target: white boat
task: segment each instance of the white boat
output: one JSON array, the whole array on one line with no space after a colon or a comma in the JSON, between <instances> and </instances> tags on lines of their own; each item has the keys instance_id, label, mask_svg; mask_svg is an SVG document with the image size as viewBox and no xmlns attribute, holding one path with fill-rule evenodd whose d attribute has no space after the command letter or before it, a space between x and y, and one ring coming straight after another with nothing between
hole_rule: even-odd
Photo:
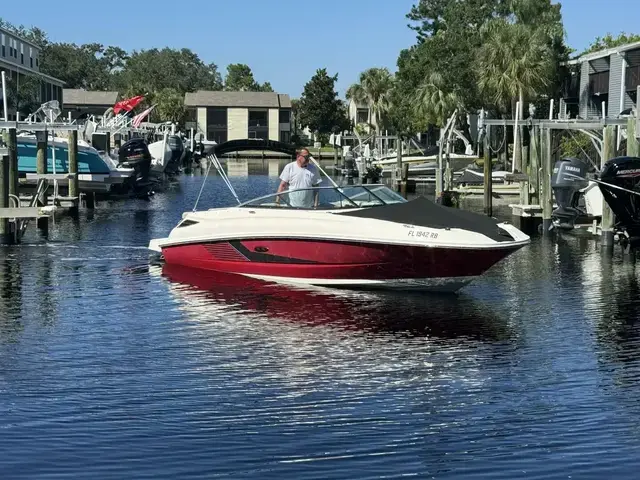
<instances>
[{"instance_id":1,"label":"white boat","mask_svg":"<svg viewBox=\"0 0 640 480\"><path fill-rule=\"evenodd\" d=\"M107 193L114 188L118 189L134 175L134 169L130 168L118 167L116 162L104 152L100 152L82 139L78 139L78 177L80 190L86 192ZM18 157L18 172L25 177L27 185L34 186L38 183L37 170L37 141L34 134L26 133L17 134ZM47 174L69 174L68 147L68 137L49 136L47 156ZM55 181L62 187L68 187L68 179L60 179Z\"/></svg>"},{"instance_id":2,"label":"white boat","mask_svg":"<svg viewBox=\"0 0 640 480\"><path fill-rule=\"evenodd\" d=\"M423 197L408 201L383 185L338 186L334 185L269 194L234 206L184 213L181 220L166 238L152 239L148 249L161 253L166 263L203 270L231 273L275 282L349 288L406 288L441 291L456 291L481 275L498 262L530 242L530 238L512 225L478 214L439 205ZM234 196L238 199L221 166L213 156L215 164ZM306 199L312 200L307 206L299 207Z\"/></svg>"}]
</instances>

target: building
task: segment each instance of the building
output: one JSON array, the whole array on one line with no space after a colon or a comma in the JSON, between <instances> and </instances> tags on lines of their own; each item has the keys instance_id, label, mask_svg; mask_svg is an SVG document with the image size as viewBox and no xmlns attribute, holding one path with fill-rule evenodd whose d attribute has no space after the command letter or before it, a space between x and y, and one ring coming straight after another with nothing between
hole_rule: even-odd
<instances>
[{"instance_id":1,"label":"building","mask_svg":"<svg viewBox=\"0 0 640 480\"><path fill-rule=\"evenodd\" d=\"M63 81L39 72L40 64L41 49L36 45L5 29L0 28L0 71L6 71L7 82L15 82L18 88L21 80L28 76L38 78L40 88L38 94L38 101L42 103L52 100L58 100L62 107L63 99ZM9 120L16 120L15 109L9 107Z\"/></svg>"},{"instance_id":2,"label":"building","mask_svg":"<svg viewBox=\"0 0 640 480\"><path fill-rule=\"evenodd\" d=\"M187 128L193 128L196 132L205 135L206 139L221 143L231 140L251 138L260 138L290 143L291 137L291 101L288 95L268 92L200 91L185 93L185 106L187 110Z\"/></svg>"},{"instance_id":3,"label":"building","mask_svg":"<svg viewBox=\"0 0 640 480\"><path fill-rule=\"evenodd\" d=\"M370 130L370 125L374 125L375 120L374 116L370 110L369 106L363 103L356 102L354 99L349 99L347 107L349 119L353 124L355 126L362 124L367 132L371 131Z\"/></svg>"},{"instance_id":4,"label":"building","mask_svg":"<svg viewBox=\"0 0 640 480\"><path fill-rule=\"evenodd\" d=\"M640 82L640 42L637 42L586 54L565 63L569 70L569 75L565 82L563 94L563 102L566 106L566 111L569 117L594 118L599 118L603 116L603 101L605 115L609 117L616 117L626 110L636 107L637 103L636 92Z\"/></svg>"},{"instance_id":5,"label":"building","mask_svg":"<svg viewBox=\"0 0 640 480\"><path fill-rule=\"evenodd\" d=\"M89 91L81 89L63 89L64 102L63 115L66 118L71 112L71 119L76 119L90 115L102 116L108 108L112 108L119 99L119 93L114 91Z\"/></svg>"}]
</instances>

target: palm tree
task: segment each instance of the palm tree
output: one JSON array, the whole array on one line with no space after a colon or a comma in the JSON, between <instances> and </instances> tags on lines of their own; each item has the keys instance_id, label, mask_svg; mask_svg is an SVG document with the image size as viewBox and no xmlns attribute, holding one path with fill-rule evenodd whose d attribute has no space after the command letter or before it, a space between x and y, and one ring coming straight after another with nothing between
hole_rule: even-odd
<instances>
[{"instance_id":1,"label":"palm tree","mask_svg":"<svg viewBox=\"0 0 640 480\"><path fill-rule=\"evenodd\" d=\"M387 68L371 68L362 72L359 78L359 82L350 86L346 93L347 99L367 104L371 115L371 123L375 126L376 135L378 135L385 120L385 116L389 110L390 106L390 98L394 83L394 77Z\"/></svg>"},{"instance_id":2,"label":"palm tree","mask_svg":"<svg viewBox=\"0 0 640 480\"><path fill-rule=\"evenodd\" d=\"M485 38L478 55L478 66L479 86L482 91L490 96L497 106L506 109L509 102L513 105L519 100L519 116L521 119L525 100L532 100L541 95L551 84L554 74L554 55L550 45L548 33L544 29L521 23L510 23L502 18L488 22L485 28ZM520 168L520 150L516 145L515 168Z\"/></svg>"},{"instance_id":3,"label":"palm tree","mask_svg":"<svg viewBox=\"0 0 640 480\"><path fill-rule=\"evenodd\" d=\"M443 127L447 120L456 108L460 108L462 104L461 98L456 91L448 90L443 77L439 72L432 72L423 83L420 84L416 90L415 95L414 102L416 114L425 119L426 123L433 124L439 127Z\"/></svg>"}]
</instances>

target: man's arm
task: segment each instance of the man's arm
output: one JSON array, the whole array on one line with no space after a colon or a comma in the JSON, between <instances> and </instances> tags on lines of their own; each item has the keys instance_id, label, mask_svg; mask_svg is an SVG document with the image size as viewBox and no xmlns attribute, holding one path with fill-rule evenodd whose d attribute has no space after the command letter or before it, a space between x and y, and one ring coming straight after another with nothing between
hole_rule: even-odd
<instances>
[{"instance_id":1,"label":"man's arm","mask_svg":"<svg viewBox=\"0 0 640 480\"><path fill-rule=\"evenodd\" d=\"M288 189L289 183L283 180L282 180L278 188L277 193L280 193ZM276 196L276 204L279 204L280 202L280 195Z\"/></svg>"}]
</instances>

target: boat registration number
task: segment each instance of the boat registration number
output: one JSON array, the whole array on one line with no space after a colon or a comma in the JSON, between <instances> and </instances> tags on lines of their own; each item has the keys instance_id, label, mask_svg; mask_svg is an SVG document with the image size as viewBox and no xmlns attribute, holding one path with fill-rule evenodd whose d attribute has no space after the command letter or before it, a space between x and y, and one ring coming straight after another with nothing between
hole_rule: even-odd
<instances>
[{"instance_id":1,"label":"boat registration number","mask_svg":"<svg viewBox=\"0 0 640 480\"><path fill-rule=\"evenodd\" d=\"M411 230L407 232L407 233L409 237L423 238L427 239L434 239L438 238L438 232L420 231Z\"/></svg>"}]
</instances>

